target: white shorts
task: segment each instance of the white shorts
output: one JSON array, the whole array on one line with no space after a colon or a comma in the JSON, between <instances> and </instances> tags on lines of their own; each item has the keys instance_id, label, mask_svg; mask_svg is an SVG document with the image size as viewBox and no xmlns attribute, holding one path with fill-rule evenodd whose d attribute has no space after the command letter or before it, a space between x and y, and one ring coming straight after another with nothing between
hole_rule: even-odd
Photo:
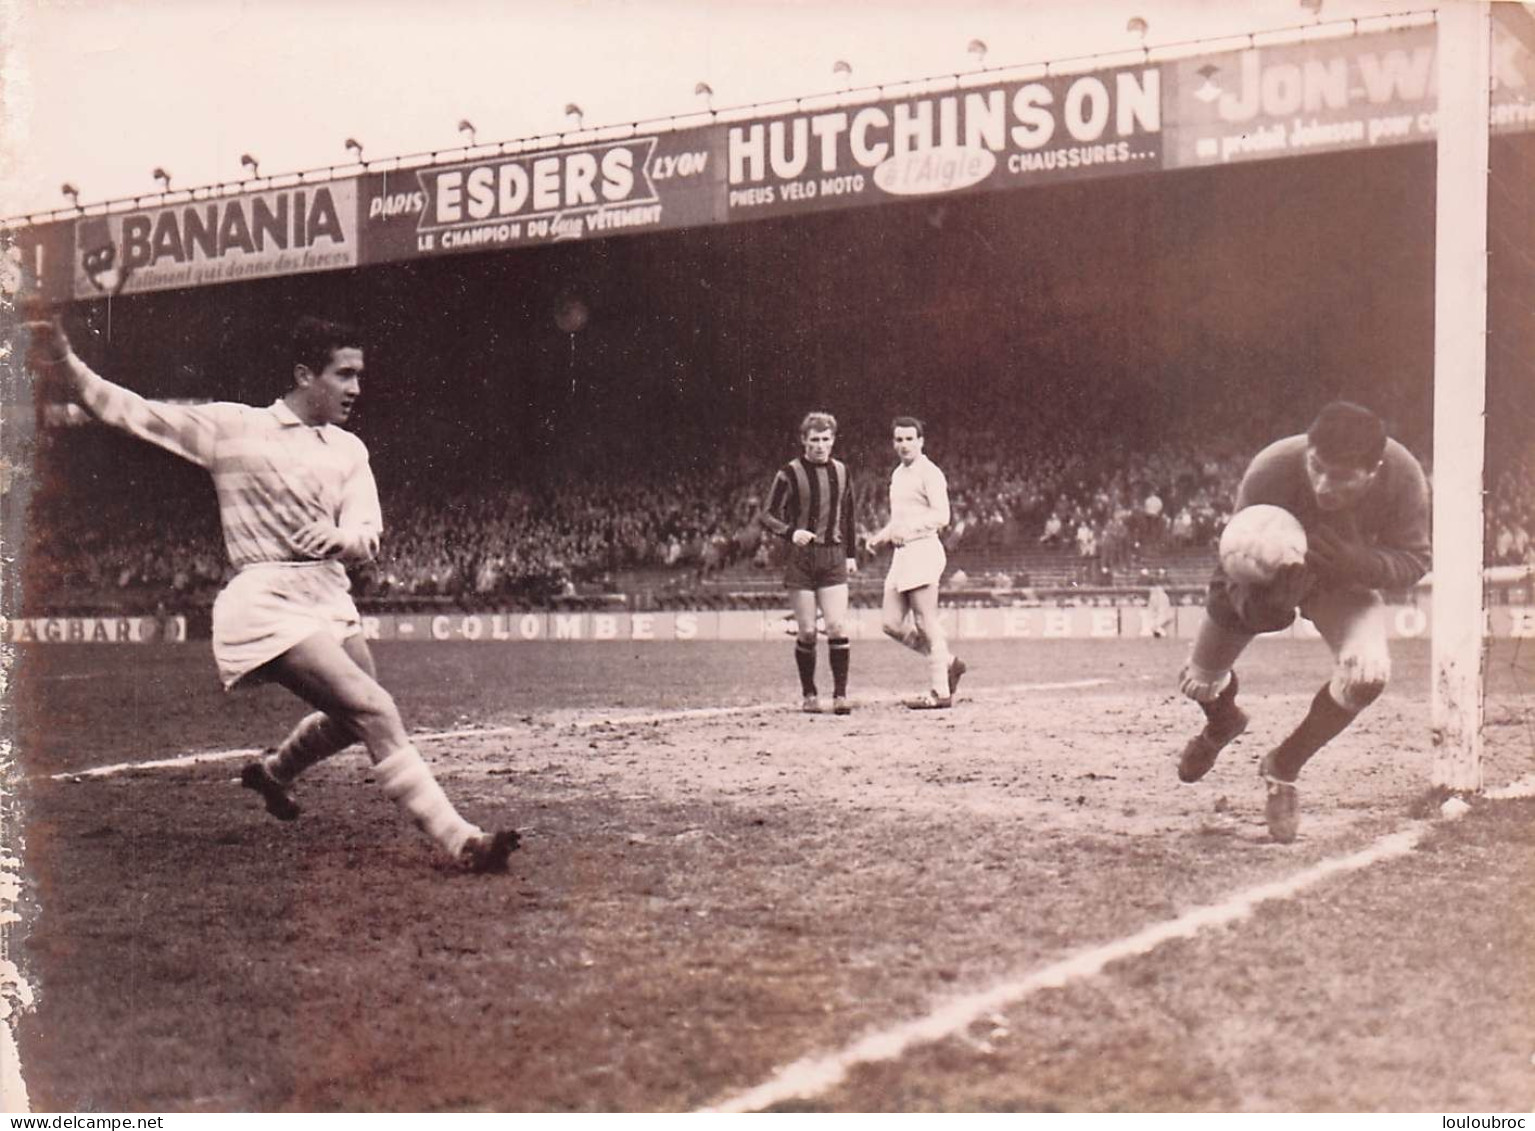
<instances>
[{"instance_id":1,"label":"white shorts","mask_svg":"<svg viewBox=\"0 0 1535 1131\"><path fill-rule=\"evenodd\" d=\"M899 546L895 549L890 568L885 581L885 589L905 592L925 586L938 584L946 566L946 553L940 540L935 535Z\"/></svg>"},{"instance_id":2,"label":"white shorts","mask_svg":"<svg viewBox=\"0 0 1535 1131\"><path fill-rule=\"evenodd\" d=\"M213 651L223 685L228 691L249 673L317 633L326 632L339 642L361 631L360 617L350 594L350 583L342 566L334 561L307 563L265 563L243 568L215 599L212 614Z\"/></svg>"}]
</instances>

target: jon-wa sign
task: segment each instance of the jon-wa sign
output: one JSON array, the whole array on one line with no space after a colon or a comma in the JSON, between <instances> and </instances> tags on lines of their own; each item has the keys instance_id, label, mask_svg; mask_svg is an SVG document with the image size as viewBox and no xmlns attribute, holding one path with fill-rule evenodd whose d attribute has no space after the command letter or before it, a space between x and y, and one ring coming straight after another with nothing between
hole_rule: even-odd
<instances>
[{"instance_id":1,"label":"jon-wa sign","mask_svg":"<svg viewBox=\"0 0 1535 1131\"><path fill-rule=\"evenodd\" d=\"M336 182L203 200L80 220L75 234L73 292L81 299L346 268L358 264L356 182Z\"/></svg>"}]
</instances>

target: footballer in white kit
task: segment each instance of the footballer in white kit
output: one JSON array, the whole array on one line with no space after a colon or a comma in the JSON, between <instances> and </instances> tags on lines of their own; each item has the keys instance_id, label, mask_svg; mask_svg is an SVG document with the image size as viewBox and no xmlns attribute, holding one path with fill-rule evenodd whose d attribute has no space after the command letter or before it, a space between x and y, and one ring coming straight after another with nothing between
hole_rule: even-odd
<instances>
[{"instance_id":1,"label":"footballer in white kit","mask_svg":"<svg viewBox=\"0 0 1535 1131\"><path fill-rule=\"evenodd\" d=\"M938 534L951 520L946 477L924 453L924 425L916 417L902 416L892 422L892 444L900 462L890 477L890 521L868 539L871 549L887 543L896 547L883 591L882 628L889 637L928 658L929 688L925 694L905 702L912 709L949 709L961 677L967 669L963 661L951 655L939 617L939 583L948 559Z\"/></svg>"},{"instance_id":2,"label":"footballer in white kit","mask_svg":"<svg viewBox=\"0 0 1535 1131\"><path fill-rule=\"evenodd\" d=\"M355 328L306 316L294 329L292 388L266 408L230 403L190 405L151 401L94 373L76 354L58 320L28 321L31 365L62 374L74 397L102 423L157 445L209 471L215 485L226 549L237 574L217 597L213 612L213 647L224 688L256 680L278 683L315 708L274 752L243 767L240 783L258 793L273 816L290 821L301 812L290 791L299 773L359 740L365 744L384 790L454 861L473 871L503 871L519 837L513 829L487 833L457 813L407 734L394 700L379 683L350 592L344 564L370 561L378 547L383 521L365 444L343 428L361 391L363 352Z\"/></svg>"}]
</instances>

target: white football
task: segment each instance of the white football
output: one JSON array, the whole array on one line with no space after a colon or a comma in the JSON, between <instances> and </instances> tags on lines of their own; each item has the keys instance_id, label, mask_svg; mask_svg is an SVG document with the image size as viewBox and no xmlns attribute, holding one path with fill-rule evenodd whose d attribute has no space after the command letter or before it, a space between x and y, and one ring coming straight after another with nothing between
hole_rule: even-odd
<instances>
[{"instance_id":1,"label":"white football","mask_svg":"<svg viewBox=\"0 0 1535 1131\"><path fill-rule=\"evenodd\" d=\"M1300 521L1287 510L1274 505L1254 504L1236 513L1222 532L1219 543L1219 557L1225 573L1233 580L1248 584L1262 584L1271 580L1282 566L1303 562L1307 549L1307 538Z\"/></svg>"}]
</instances>

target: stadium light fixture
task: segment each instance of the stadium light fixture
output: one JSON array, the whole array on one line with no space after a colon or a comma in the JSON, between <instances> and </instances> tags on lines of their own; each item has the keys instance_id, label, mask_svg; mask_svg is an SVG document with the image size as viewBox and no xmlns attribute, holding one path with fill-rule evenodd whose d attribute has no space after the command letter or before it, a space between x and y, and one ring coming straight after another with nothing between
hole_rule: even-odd
<instances>
[{"instance_id":1,"label":"stadium light fixture","mask_svg":"<svg viewBox=\"0 0 1535 1131\"><path fill-rule=\"evenodd\" d=\"M988 50L988 46L984 40L977 38L970 41L966 49L968 53L976 57L978 67L984 68L984 63Z\"/></svg>"},{"instance_id":2,"label":"stadium light fixture","mask_svg":"<svg viewBox=\"0 0 1535 1131\"><path fill-rule=\"evenodd\" d=\"M169 192L171 183L171 174L162 167L155 167L152 172L152 177L161 182L161 189L162 193Z\"/></svg>"},{"instance_id":3,"label":"stadium light fixture","mask_svg":"<svg viewBox=\"0 0 1535 1131\"><path fill-rule=\"evenodd\" d=\"M710 113L713 113L712 99L714 93L712 87L706 82L700 81L695 85L694 94L701 97L705 100L705 104Z\"/></svg>"},{"instance_id":4,"label":"stadium light fixture","mask_svg":"<svg viewBox=\"0 0 1535 1131\"><path fill-rule=\"evenodd\" d=\"M476 144L476 129L473 123L467 119L460 119L457 125L458 131L462 134L467 134L469 139L468 145L472 147Z\"/></svg>"},{"instance_id":5,"label":"stadium light fixture","mask_svg":"<svg viewBox=\"0 0 1535 1131\"><path fill-rule=\"evenodd\" d=\"M242 166L249 169L252 178L259 177L259 162L257 158L249 153L241 154L240 159Z\"/></svg>"},{"instance_id":6,"label":"stadium light fixture","mask_svg":"<svg viewBox=\"0 0 1535 1131\"><path fill-rule=\"evenodd\" d=\"M346 149L355 153L357 162L363 164L363 145L354 138L348 137L344 143Z\"/></svg>"},{"instance_id":7,"label":"stadium light fixture","mask_svg":"<svg viewBox=\"0 0 1535 1131\"><path fill-rule=\"evenodd\" d=\"M1138 36L1143 53L1149 61L1149 49L1146 45L1146 39L1149 28L1148 22L1144 18L1137 16L1133 16L1127 21L1126 28L1127 32Z\"/></svg>"},{"instance_id":8,"label":"stadium light fixture","mask_svg":"<svg viewBox=\"0 0 1535 1131\"><path fill-rule=\"evenodd\" d=\"M61 194L71 199L73 207L78 210L80 209L79 198L79 191L72 183L66 182L60 186Z\"/></svg>"},{"instance_id":9,"label":"stadium light fixture","mask_svg":"<svg viewBox=\"0 0 1535 1131\"><path fill-rule=\"evenodd\" d=\"M567 117L571 117L575 119L575 124L577 129L582 128L584 120L584 113L581 107L577 104L573 102L568 102L564 108L564 112Z\"/></svg>"},{"instance_id":10,"label":"stadium light fixture","mask_svg":"<svg viewBox=\"0 0 1535 1131\"><path fill-rule=\"evenodd\" d=\"M832 69L832 74L843 77L843 90L849 89L851 83L852 67L850 63L845 60L839 59L834 62Z\"/></svg>"},{"instance_id":11,"label":"stadium light fixture","mask_svg":"<svg viewBox=\"0 0 1535 1131\"><path fill-rule=\"evenodd\" d=\"M1323 6L1324 0L1299 0L1300 7L1312 13L1314 18L1319 22L1321 18L1320 14Z\"/></svg>"}]
</instances>

